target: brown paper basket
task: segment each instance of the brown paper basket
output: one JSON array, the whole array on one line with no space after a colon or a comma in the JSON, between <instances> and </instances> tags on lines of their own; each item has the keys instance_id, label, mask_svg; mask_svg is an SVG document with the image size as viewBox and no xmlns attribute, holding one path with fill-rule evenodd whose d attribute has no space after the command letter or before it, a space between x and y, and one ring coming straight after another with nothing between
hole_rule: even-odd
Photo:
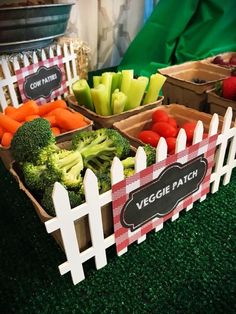
<instances>
[{"instance_id":1,"label":"brown paper basket","mask_svg":"<svg viewBox=\"0 0 236 314\"><path fill-rule=\"evenodd\" d=\"M216 94L215 89L213 89L209 91L208 90L207 95L209 107L209 112L212 114L216 113L220 115L224 115L228 107L232 107L233 111L233 117L235 120L236 116L236 101L226 99Z\"/></svg>"}]
</instances>

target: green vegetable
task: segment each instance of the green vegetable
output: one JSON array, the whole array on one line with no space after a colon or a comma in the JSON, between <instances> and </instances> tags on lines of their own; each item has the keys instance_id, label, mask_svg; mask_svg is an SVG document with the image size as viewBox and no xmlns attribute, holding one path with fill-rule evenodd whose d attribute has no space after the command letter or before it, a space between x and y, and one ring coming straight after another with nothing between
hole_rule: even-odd
<instances>
[{"instance_id":1,"label":"green vegetable","mask_svg":"<svg viewBox=\"0 0 236 314\"><path fill-rule=\"evenodd\" d=\"M127 102L125 107L125 111L133 109L141 105L141 102L143 98L145 91L146 88L148 84L148 78L143 76L140 76L140 77L136 79L132 79L127 93Z\"/></svg>"},{"instance_id":2,"label":"green vegetable","mask_svg":"<svg viewBox=\"0 0 236 314\"><path fill-rule=\"evenodd\" d=\"M51 185L47 187L46 188L42 197L41 202L42 206L46 209L47 213L52 216L56 216L52 198L52 194L54 185ZM76 191L70 191L69 189L68 194L71 208L78 206L84 202L84 198L82 194Z\"/></svg>"},{"instance_id":3,"label":"green vegetable","mask_svg":"<svg viewBox=\"0 0 236 314\"><path fill-rule=\"evenodd\" d=\"M59 178L59 181L69 188L77 188L81 185L83 180L82 173L83 167L84 169L83 161L82 157L79 151L77 151L61 150L51 155L48 160L48 166L52 173Z\"/></svg>"},{"instance_id":4,"label":"green vegetable","mask_svg":"<svg viewBox=\"0 0 236 314\"><path fill-rule=\"evenodd\" d=\"M103 116L107 116L111 115L110 100L109 102L108 97L107 90L105 86L106 85L100 84L94 88L91 89L91 93L93 102L94 103L95 111L98 114Z\"/></svg>"},{"instance_id":5,"label":"green vegetable","mask_svg":"<svg viewBox=\"0 0 236 314\"><path fill-rule=\"evenodd\" d=\"M121 85L120 89L123 93L127 95L131 82L131 81L133 78L134 74L134 70L130 69L128 70L122 70L121 73L122 74Z\"/></svg>"},{"instance_id":6,"label":"green vegetable","mask_svg":"<svg viewBox=\"0 0 236 314\"><path fill-rule=\"evenodd\" d=\"M104 173L97 174L99 190L99 193L103 193L111 189L111 180L110 173L108 172Z\"/></svg>"},{"instance_id":7,"label":"green vegetable","mask_svg":"<svg viewBox=\"0 0 236 314\"><path fill-rule=\"evenodd\" d=\"M96 87L100 84L101 84L101 76L93 76L93 86Z\"/></svg>"},{"instance_id":8,"label":"green vegetable","mask_svg":"<svg viewBox=\"0 0 236 314\"><path fill-rule=\"evenodd\" d=\"M80 152L83 158L85 167L92 168L96 167L97 171L104 162L107 165L111 165L112 159L116 156L119 158L125 158L129 155L130 151L130 145L128 140L121 135L118 131L111 129L102 128L95 131L87 131L78 133L72 137L72 145L73 149ZM91 136L88 136L90 132ZM83 139L85 135L85 140Z\"/></svg>"},{"instance_id":9,"label":"green vegetable","mask_svg":"<svg viewBox=\"0 0 236 314\"><path fill-rule=\"evenodd\" d=\"M160 74L156 73L157 74L152 74L150 77L149 84L146 95L145 96L142 104L144 105L150 103L154 102L157 100L160 90L162 87L166 79L166 77Z\"/></svg>"},{"instance_id":10,"label":"green vegetable","mask_svg":"<svg viewBox=\"0 0 236 314\"><path fill-rule=\"evenodd\" d=\"M113 92L111 100L111 109L113 114L118 114L123 112L127 101L127 96L122 92L117 89Z\"/></svg>"},{"instance_id":11,"label":"green vegetable","mask_svg":"<svg viewBox=\"0 0 236 314\"><path fill-rule=\"evenodd\" d=\"M116 72L118 73L113 72L115 73L112 73L112 81L111 90L111 94L117 89L119 89L120 91L122 76L121 72Z\"/></svg>"},{"instance_id":12,"label":"green vegetable","mask_svg":"<svg viewBox=\"0 0 236 314\"><path fill-rule=\"evenodd\" d=\"M26 162L41 163L45 162L45 161L50 154L58 149L55 143L56 143L55 137L51 131L50 124L46 119L41 118L37 118L32 121L26 122L18 129L14 136L12 140L11 147L11 151L14 158L17 162L22 163Z\"/></svg>"},{"instance_id":13,"label":"green vegetable","mask_svg":"<svg viewBox=\"0 0 236 314\"><path fill-rule=\"evenodd\" d=\"M72 85L72 89L76 99L79 105L85 106L87 108L92 111L94 111L94 106L92 100L90 89L90 88L86 80L85 79L81 79L77 81Z\"/></svg>"}]
</instances>

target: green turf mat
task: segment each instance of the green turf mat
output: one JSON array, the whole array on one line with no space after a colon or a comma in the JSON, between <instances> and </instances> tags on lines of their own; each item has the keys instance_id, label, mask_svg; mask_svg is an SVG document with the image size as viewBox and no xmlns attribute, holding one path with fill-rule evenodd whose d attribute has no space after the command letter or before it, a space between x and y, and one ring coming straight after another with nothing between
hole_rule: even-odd
<instances>
[{"instance_id":1,"label":"green turf mat","mask_svg":"<svg viewBox=\"0 0 236 314\"><path fill-rule=\"evenodd\" d=\"M135 244L131 245L126 254L121 257L116 257L114 247L109 252L108 265L99 271L95 270L94 265L90 262L86 264L87 279L75 286L73 285L69 274L60 277L58 266L66 260L64 254L56 244L51 236L47 234L44 226L39 220L31 203L23 192L19 190L16 182L0 163L0 207L1 211L0 230L0 249L1 253L0 264L1 295L0 314L18 313L29 314L42 313L174 313L236 313L235 299L236 291L235 223L236 211L236 171L234 171L230 184L221 188L216 194L208 196L207 200L201 203L196 203L191 211L181 213L179 219L174 222L167 222L162 230L158 233L152 232L147 236L147 240L139 245Z\"/></svg>"}]
</instances>

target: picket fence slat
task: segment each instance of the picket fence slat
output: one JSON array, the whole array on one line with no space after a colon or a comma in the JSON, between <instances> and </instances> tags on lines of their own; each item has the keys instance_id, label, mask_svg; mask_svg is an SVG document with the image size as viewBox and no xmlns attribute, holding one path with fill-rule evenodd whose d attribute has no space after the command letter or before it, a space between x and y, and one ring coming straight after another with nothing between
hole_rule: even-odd
<instances>
[{"instance_id":1,"label":"picket fence slat","mask_svg":"<svg viewBox=\"0 0 236 314\"><path fill-rule=\"evenodd\" d=\"M64 44L62 49L62 46L58 44L54 47L45 48L38 51L33 51L30 56L29 54L9 56L9 57L4 56L0 57L0 66L4 75L4 76L0 81L0 111L3 112L7 105L11 105L16 108L20 106L22 101L17 82L16 71L23 67L38 63L38 62L47 60L49 56L50 58L61 55L63 56L62 61L64 65L66 76L66 85L68 90L74 82L79 79L76 68L77 55L74 51L73 44ZM55 99L60 99L64 96L68 96L68 91L64 95L60 95Z\"/></svg>"},{"instance_id":2,"label":"picket fence slat","mask_svg":"<svg viewBox=\"0 0 236 314\"><path fill-rule=\"evenodd\" d=\"M59 270L62 276L66 273L71 272L73 283L75 284L84 279L83 263L95 256L96 265L97 269L107 264L106 253L106 249L115 244L115 238L114 233L108 237L104 238L102 227L101 212L101 207L112 202L112 194L111 190L99 195L98 192L96 177L91 170L87 170L84 182L86 201L85 203L72 209L67 208L67 216L64 218L68 228L62 228L62 214L57 217L52 219L45 223L46 228L49 233L59 229L63 232L69 232L65 229L70 228L70 233L74 233L73 237L70 235L71 239L73 238L73 244L64 245L67 260L59 266ZM211 192L214 193L218 190L223 175L223 184L227 184L230 180L233 168L236 168L236 124L232 125L232 110L230 107L226 113L221 131L219 129L219 118L217 114L213 115L209 126L208 137L219 133L216 144L217 148L214 158L215 164L210 178L211 186ZM87 249L82 252L75 248L78 244L74 226L71 227L75 220L86 215L89 215L90 231L92 239L92 245ZM123 166L119 159L115 157L112 164L111 171L111 181L113 185L124 179ZM143 148L139 147L135 156L135 166L136 172L146 168L146 157ZM167 145L165 139L161 137L156 150L156 163L167 158ZM187 137L185 132L182 128L177 136L176 153L181 152L186 146ZM198 121L194 134L193 145L202 141L204 129L202 121ZM155 231L158 232L163 228L163 218L155 218L156 226ZM59 215L59 209L62 205L62 192L57 203L55 194L55 205ZM128 251L128 247L118 253L119 257ZM157 177L162 170L158 168L153 176ZM181 160L182 164L186 162L188 157L184 156ZM194 205L193 203L186 208L186 211L190 210ZM172 216L172 221L178 218L179 214ZM136 242L140 243L146 238L142 237ZM206 197L202 197L199 201L203 201ZM75 269L75 260L77 261L76 272ZM70 252L74 246L74 253ZM228 157L225 156L228 151ZM76 253L79 256L75 257Z\"/></svg>"}]
</instances>

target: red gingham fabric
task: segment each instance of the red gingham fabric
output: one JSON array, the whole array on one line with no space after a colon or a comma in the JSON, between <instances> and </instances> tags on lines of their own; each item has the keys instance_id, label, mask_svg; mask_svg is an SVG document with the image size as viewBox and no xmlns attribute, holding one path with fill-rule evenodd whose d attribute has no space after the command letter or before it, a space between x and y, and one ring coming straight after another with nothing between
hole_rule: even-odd
<instances>
[{"instance_id":1,"label":"red gingham fabric","mask_svg":"<svg viewBox=\"0 0 236 314\"><path fill-rule=\"evenodd\" d=\"M39 106L40 105L49 101L67 92L66 80L66 76L64 67L63 62L63 57L64 56L60 55L48 59L19 69L15 72L18 84L18 87L21 95L22 101L22 103L27 102L25 101L30 100L25 96L23 86L24 86L25 78L29 75L36 73L39 67L44 66L48 68L57 65L60 69L62 73L62 79L61 86L60 88L53 91L50 96L46 99L42 97L36 100L35 100Z\"/></svg>"},{"instance_id":2,"label":"red gingham fabric","mask_svg":"<svg viewBox=\"0 0 236 314\"><path fill-rule=\"evenodd\" d=\"M195 144L176 154L171 155L164 160L153 165L132 176L125 179L112 186L112 198L113 214L115 238L117 253L124 249L129 245L164 222L190 205L208 193L210 189L210 177L214 163L214 157L217 139L218 135L217 134L203 140L199 143ZM124 204L128 201L130 192L151 181L155 180L166 167L176 162L182 163L183 164L203 154L208 162L208 168L205 176L198 190L178 203L178 205L168 214L160 218L155 218L145 224L134 232L132 232L127 228L123 227L120 222L120 214Z\"/></svg>"}]
</instances>

